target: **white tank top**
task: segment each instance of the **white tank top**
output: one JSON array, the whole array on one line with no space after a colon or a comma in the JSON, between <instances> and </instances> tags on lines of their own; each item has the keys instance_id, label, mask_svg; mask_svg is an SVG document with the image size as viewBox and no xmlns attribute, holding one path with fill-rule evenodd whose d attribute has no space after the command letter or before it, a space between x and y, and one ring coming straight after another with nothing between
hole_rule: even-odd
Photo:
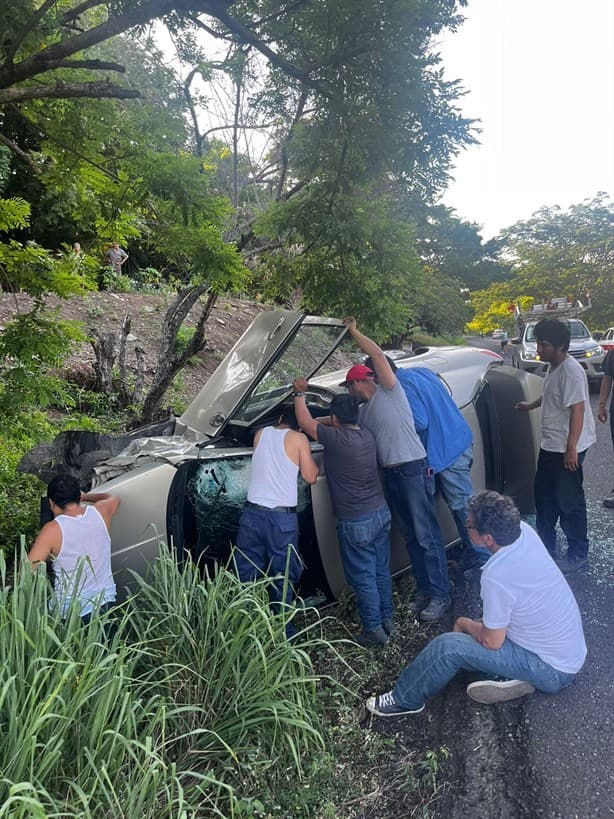
<instances>
[{"instance_id":1,"label":"white tank top","mask_svg":"<svg viewBox=\"0 0 614 819\"><path fill-rule=\"evenodd\" d=\"M62 541L59 553L53 562L53 567L55 578L55 592L63 612L67 610L73 597L78 597L81 607L81 617L91 612L95 601L100 603L113 602L116 598L116 589L111 569L111 539L106 525L101 515L95 507L89 506L84 509L83 514L76 516L60 515L55 518L62 532Z\"/></svg>"},{"instance_id":2,"label":"white tank top","mask_svg":"<svg viewBox=\"0 0 614 819\"><path fill-rule=\"evenodd\" d=\"M284 448L284 442L286 435L290 430L265 427L262 432L252 458L250 483L247 498L250 502L271 508L278 506L297 506L297 485L298 467L287 455Z\"/></svg>"}]
</instances>

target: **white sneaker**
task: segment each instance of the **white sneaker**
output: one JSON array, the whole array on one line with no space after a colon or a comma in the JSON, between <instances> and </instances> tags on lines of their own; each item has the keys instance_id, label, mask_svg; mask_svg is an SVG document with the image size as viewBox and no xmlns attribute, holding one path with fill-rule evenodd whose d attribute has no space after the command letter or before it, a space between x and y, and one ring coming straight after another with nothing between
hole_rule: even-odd
<instances>
[{"instance_id":1,"label":"white sneaker","mask_svg":"<svg viewBox=\"0 0 614 819\"><path fill-rule=\"evenodd\" d=\"M501 681L485 680L474 682L468 685L466 691L469 697L475 701L484 704L491 704L515 699L535 692L534 686L527 682L519 680L507 680Z\"/></svg>"}]
</instances>

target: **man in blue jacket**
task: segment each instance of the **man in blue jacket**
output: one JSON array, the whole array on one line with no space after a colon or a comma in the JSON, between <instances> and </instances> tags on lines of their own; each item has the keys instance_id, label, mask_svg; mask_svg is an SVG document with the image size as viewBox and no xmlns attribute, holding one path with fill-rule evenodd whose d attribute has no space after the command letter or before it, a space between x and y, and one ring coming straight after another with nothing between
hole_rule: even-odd
<instances>
[{"instance_id":1,"label":"man in blue jacket","mask_svg":"<svg viewBox=\"0 0 614 819\"><path fill-rule=\"evenodd\" d=\"M477 548L473 545L466 527L468 503L474 492L470 472L473 461L472 432L441 378L428 368L422 367L397 368L392 359L388 360L406 395L413 414L415 426L427 453L428 461L435 474L438 487L452 514L462 541L475 566L482 565L490 556L488 550ZM367 358L366 366L372 366ZM423 601L415 601L418 606Z\"/></svg>"}]
</instances>

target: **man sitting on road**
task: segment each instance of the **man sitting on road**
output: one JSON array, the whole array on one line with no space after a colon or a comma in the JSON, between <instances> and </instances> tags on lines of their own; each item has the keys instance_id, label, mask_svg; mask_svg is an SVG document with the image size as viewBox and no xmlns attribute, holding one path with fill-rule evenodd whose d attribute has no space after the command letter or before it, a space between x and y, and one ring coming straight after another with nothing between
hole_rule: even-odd
<instances>
[{"instance_id":1,"label":"man sitting on road","mask_svg":"<svg viewBox=\"0 0 614 819\"><path fill-rule=\"evenodd\" d=\"M366 709L379 716L391 717L418 713L424 709L426 698L438 693L461 669L510 678L502 681L488 680L470 683L467 694L478 703L493 703L512 699L537 690L547 693L557 693L572 682L585 660L586 648L579 610L572 592L562 574L537 535L526 523L520 521L520 515L511 498L484 490L470 501L467 525L474 543L485 547L493 554L481 573L482 621L461 617L456 620L453 632L440 635L430 642L401 674L394 688L389 692L369 698Z\"/></svg>"},{"instance_id":2,"label":"man sitting on road","mask_svg":"<svg viewBox=\"0 0 614 819\"><path fill-rule=\"evenodd\" d=\"M397 368L394 362L387 357L389 364L403 388L412 411L415 427L426 450L428 462L435 474L436 484L451 512L466 551L465 556L467 569L479 568L491 556L487 550L474 548L466 528L468 502L474 493L470 472L473 461L473 443L471 430L443 382L433 371L425 367L415 367ZM411 604L415 612L428 605L429 599L417 597ZM367 357L365 364L373 369L371 359Z\"/></svg>"},{"instance_id":3,"label":"man sitting on road","mask_svg":"<svg viewBox=\"0 0 614 819\"><path fill-rule=\"evenodd\" d=\"M295 411L299 425L305 432L324 446L324 465L333 508L337 521L337 530L342 560L346 579L356 592L356 602L363 630L355 641L366 648L384 644L394 629L392 618L393 607L390 568L390 539L391 513L386 503L378 471L375 439L371 433L358 425L359 411L358 399L349 395L336 396L330 404L330 425L318 424L310 414L305 401L307 382L303 377L294 381Z\"/></svg>"},{"instance_id":4,"label":"man sitting on road","mask_svg":"<svg viewBox=\"0 0 614 819\"><path fill-rule=\"evenodd\" d=\"M67 613L73 599L78 598L81 617L84 623L88 622L95 607L99 606L100 611L108 610L116 598L116 588L111 569L111 541L109 533L110 522L120 506L120 498L108 493L82 493L77 479L69 475L58 475L49 483L47 491L48 500L54 519L43 526L28 554L28 559L34 564L43 562L52 556L55 593L63 613ZM85 507L81 503L90 503L94 505Z\"/></svg>"},{"instance_id":5,"label":"man sitting on road","mask_svg":"<svg viewBox=\"0 0 614 819\"><path fill-rule=\"evenodd\" d=\"M299 533L297 513L298 488L297 481L299 470L303 479L311 485L316 481L319 471L311 453L309 441L303 433L297 431L298 426L293 408L285 408L276 426L265 427L257 432L254 439L254 448L246 506L241 515L234 558L239 578L245 583L267 574L275 579L270 590L271 601L277 609L283 597L286 570L288 574L285 602L289 603L294 599L296 586L302 573L302 563L298 549ZM294 630L289 626L286 631L291 634Z\"/></svg>"},{"instance_id":6,"label":"man sitting on road","mask_svg":"<svg viewBox=\"0 0 614 819\"><path fill-rule=\"evenodd\" d=\"M421 620L427 622L439 620L448 612L451 606L446 552L436 514L434 471L428 463L424 447L416 431L412 414L407 398L384 353L376 343L358 331L355 320L351 317L344 320L351 336L373 363L373 370L361 364L350 369L342 386L346 386L350 394L362 402L359 419L360 425L372 432L376 441L378 460L383 469L390 504L400 520L407 539L407 547L417 588L417 595L414 604ZM428 598L428 606L422 603Z\"/></svg>"}]
</instances>

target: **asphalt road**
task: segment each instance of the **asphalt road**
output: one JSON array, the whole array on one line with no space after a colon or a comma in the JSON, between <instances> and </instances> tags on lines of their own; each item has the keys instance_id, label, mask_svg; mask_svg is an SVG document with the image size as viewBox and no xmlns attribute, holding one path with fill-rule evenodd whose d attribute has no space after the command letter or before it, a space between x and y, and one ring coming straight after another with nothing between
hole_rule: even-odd
<instances>
[{"instance_id":1,"label":"asphalt road","mask_svg":"<svg viewBox=\"0 0 614 819\"><path fill-rule=\"evenodd\" d=\"M590 535L590 568L569 580L582 613L588 651L587 662L573 684L555 697L538 693L517 701L489 707L475 704L466 697L465 686L470 677L457 678L440 697L433 699L429 737L434 747L445 746L451 753L441 772L448 783L433 808L437 816L452 819L514 819L526 817L547 817L551 819L601 819L614 815L614 653L612 626L614 619L614 510L603 509L602 500L614 487L614 461L609 426L597 423L597 442L587 456L584 467ZM467 614L476 616L479 611L478 589L474 579L456 571L454 615ZM480 345L496 348L496 342L475 339ZM590 397L596 412L597 395Z\"/></svg>"}]
</instances>

